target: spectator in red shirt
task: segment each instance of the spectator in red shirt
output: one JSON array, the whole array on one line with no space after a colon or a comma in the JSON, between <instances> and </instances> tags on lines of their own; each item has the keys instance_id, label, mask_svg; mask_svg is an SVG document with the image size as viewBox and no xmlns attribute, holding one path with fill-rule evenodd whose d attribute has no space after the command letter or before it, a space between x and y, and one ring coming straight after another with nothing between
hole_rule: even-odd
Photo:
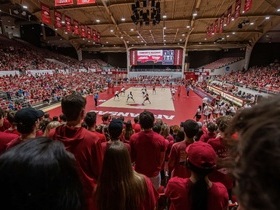
<instances>
[{"instance_id":1,"label":"spectator in red shirt","mask_svg":"<svg viewBox=\"0 0 280 210\"><path fill-rule=\"evenodd\" d=\"M96 122L97 114L94 112L88 112L85 117L84 120L85 124L86 122L87 128L87 129L98 136L101 142L106 142L106 140L105 135L96 131Z\"/></svg>"},{"instance_id":2,"label":"spectator in red shirt","mask_svg":"<svg viewBox=\"0 0 280 210\"><path fill-rule=\"evenodd\" d=\"M17 138L18 138L18 135L10 133L7 133L0 131L0 155L4 152L6 151L7 145L8 143ZM0 108L0 127L3 126L4 120L4 114L5 116L4 110Z\"/></svg>"},{"instance_id":3,"label":"spectator in red shirt","mask_svg":"<svg viewBox=\"0 0 280 210\"><path fill-rule=\"evenodd\" d=\"M184 140L180 142L174 143L171 149L169 156L168 167L169 173L172 177L176 176L184 178L186 178L190 176L190 171L185 167L187 160L187 154L185 151L187 147L188 146L194 142L194 138L199 130L199 126L197 122L193 120L187 120L181 124L185 134L185 138Z\"/></svg>"},{"instance_id":4,"label":"spectator in red shirt","mask_svg":"<svg viewBox=\"0 0 280 210\"><path fill-rule=\"evenodd\" d=\"M160 172L162 164L164 160L165 154L167 147L164 137L157 133L152 130L154 123L155 119L153 113L147 111L143 111L139 116L139 120L141 127L143 130L139 132L132 135L130 139L131 152L132 160L135 164L135 170L139 173L143 174L150 178L156 190L160 187L161 180L160 179Z\"/></svg>"},{"instance_id":5,"label":"spectator in red shirt","mask_svg":"<svg viewBox=\"0 0 280 210\"><path fill-rule=\"evenodd\" d=\"M7 133L11 133L15 134L19 136L20 134L17 130L16 125L14 121L14 117L16 112L14 111L9 111L7 115L7 119L11 125L11 127L10 127L6 130L3 132Z\"/></svg>"},{"instance_id":6,"label":"spectator in red shirt","mask_svg":"<svg viewBox=\"0 0 280 210\"><path fill-rule=\"evenodd\" d=\"M99 179L94 197L95 202L98 210L154 210L156 207L158 196L158 194L150 180L145 176L136 172L132 168L129 153L126 147L121 141L115 141L110 144L109 143L105 153L103 166L101 174Z\"/></svg>"},{"instance_id":7,"label":"spectator in red shirt","mask_svg":"<svg viewBox=\"0 0 280 210\"><path fill-rule=\"evenodd\" d=\"M38 138L27 140L5 152L0 158L0 190L1 210L39 210L84 210L85 202L80 179L77 170L77 164L72 154L65 151L64 147L60 142L51 140L46 138Z\"/></svg>"},{"instance_id":8,"label":"spectator in red shirt","mask_svg":"<svg viewBox=\"0 0 280 210\"><path fill-rule=\"evenodd\" d=\"M16 112L15 116L14 117L14 122L16 123L17 129L17 130L20 134L20 136L7 144L7 149L8 149L28 139L35 138L36 136L36 132L38 128L40 123L40 118L44 115L42 114L44 113L39 110L32 108L23 108Z\"/></svg>"},{"instance_id":9,"label":"spectator in red shirt","mask_svg":"<svg viewBox=\"0 0 280 210\"><path fill-rule=\"evenodd\" d=\"M78 167L80 172L81 178L83 185L87 203L88 210L92 209L94 205L93 203L92 196L96 183L101 171L102 165L102 158L101 143L97 135L89 131L81 126L83 121L85 112L86 100L81 94L75 92L70 95L68 95L63 98L61 103L62 111L66 118L67 123L58 127L54 130L49 133L51 138L62 142L67 150L72 153L73 153L78 163Z\"/></svg>"},{"instance_id":10,"label":"spectator in red shirt","mask_svg":"<svg viewBox=\"0 0 280 210\"><path fill-rule=\"evenodd\" d=\"M214 138L216 137L216 133L215 133L217 129L217 127L215 123L211 122L210 121L207 125L207 129L206 133L202 134L202 135L199 140L204 142L208 142L209 139Z\"/></svg>"},{"instance_id":11,"label":"spectator in red shirt","mask_svg":"<svg viewBox=\"0 0 280 210\"><path fill-rule=\"evenodd\" d=\"M141 127L139 123L139 117L137 116L135 117L134 118L134 124L132 126L136 134L137 133L141 131Z\"/></svg>"},{"instance_id":12,"label":"spectator in red shirt","mask_svg":"<svg viewBox=\"0 0 280 210\"><path fill-rule=\"evenodd\" d=\"M217 157L215 152L209 144L199 141L190 145L186 148L186 152L188 155L187 166L191 172L191 178L183 178L175 177L170 179L168 184L166 188L165 195L169 198L171 203L169 210L195 210L199 209L210 210L228 210L228 194L226 188L220 183L211 182L208 178L208 174L216 167L217 161Z\"/></svg>"}]
</instances>

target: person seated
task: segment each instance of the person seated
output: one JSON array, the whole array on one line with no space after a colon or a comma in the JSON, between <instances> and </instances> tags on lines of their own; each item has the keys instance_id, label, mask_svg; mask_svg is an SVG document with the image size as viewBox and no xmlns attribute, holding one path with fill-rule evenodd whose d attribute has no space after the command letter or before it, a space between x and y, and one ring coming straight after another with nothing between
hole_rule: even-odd
<instances>
[{"instance_id":1,"label":"person seated","mask_svg":"<svg viewBox=\"0 0 280 210\"><path fill-rule=\"evenodd\" d=\"M0 156L0 195L1 209L6 210L84 210L85 204L82 185L77 170L76 162L74 156L65 150L63 144L58 141L54 141L47 138L37 138L33 139L27 140L15 146Z\"/></svg>"}]
</instances>

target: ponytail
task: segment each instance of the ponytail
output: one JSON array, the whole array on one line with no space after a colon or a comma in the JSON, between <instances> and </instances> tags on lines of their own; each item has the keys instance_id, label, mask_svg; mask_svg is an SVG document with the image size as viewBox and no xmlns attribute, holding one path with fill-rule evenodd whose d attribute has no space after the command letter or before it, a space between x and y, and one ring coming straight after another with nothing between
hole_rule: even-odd
<instances>
[{"instance_id":1,"label":"ponytail","mask_svg":"<svg viewBox=\"0 0 280 210\"><path fill-rule=\"evenodd\" d=\"M205 178L211 171L212 173L212 169L201 169L188 162L187 165L188 168L192 171L196 173L197 175L198 180L194 183L191 185L189 196L190 194L189 200L191 204L191 210L207 210L208 204L208 185L205 180Z\"/></svg>"}]
</instances>

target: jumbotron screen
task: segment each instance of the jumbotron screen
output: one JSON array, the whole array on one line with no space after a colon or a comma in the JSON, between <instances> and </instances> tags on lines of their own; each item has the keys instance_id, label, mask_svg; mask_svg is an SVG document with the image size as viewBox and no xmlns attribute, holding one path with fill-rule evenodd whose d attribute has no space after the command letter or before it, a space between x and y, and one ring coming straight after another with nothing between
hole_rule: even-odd
<instances>
[{"instance_id":1,"label":"jumbotron screen","mask_svg":"<svg viewBox=\"0 0 280 210\"><path fill-rule=\"evenodd\" d=\"M131 50L130 53L130 64L135 66L138 65L182 65L183 50L181 49L163 49L161 50Z\"/></svg>"}]
</instances>

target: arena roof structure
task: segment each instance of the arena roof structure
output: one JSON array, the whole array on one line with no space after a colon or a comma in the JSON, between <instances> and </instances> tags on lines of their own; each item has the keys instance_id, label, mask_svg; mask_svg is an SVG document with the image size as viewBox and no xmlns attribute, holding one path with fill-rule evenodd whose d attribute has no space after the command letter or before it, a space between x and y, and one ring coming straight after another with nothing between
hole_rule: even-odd
<instances>
[{"instance_id":1,"label":"arena roof structure","mask_svg":"<svg viewBox=\"0 0 280 210\"><path fill-rule=\"evenodd\" d=\"M55 32L61 36L50 36L45 38L46 43L53 44L64 42L71 44L77 49L80 48L85 51L114 52L124 52L129 48L137 48L182 47L188 50L219 50L233 48L241 48L255 43L260 39L268 40L262 36L269 32L273 33L279 33L280 17L280 0L154 0L97 0L92 4L87 4L77 5L76 0L73 5L61 6L55 6L55 0L44 0L40 1L34 0L12 0L8 2L1 0L1 4L2 12L10 8L14 5L26 6L27 12L37 17L38 21L42 21L41 12L41 2L49 7L52 17L55 10L88 27L100 33L100 44L70 33L66 33L62 27ZM145 13L146 10L150 10L148 14L149 20L141 20L141 9ZM160 17L155 15L152 17L153 8L158 9L160 6ZM250 9L245 3L251 2ZM54 29L53 23L47 26ZM232 12L228 17L230 7ZM235 14L238 9L241 14ZM240 3L240 8L235 7ZM155 20L151 19L155 16Z\"/></svg>"}]
</instances>

